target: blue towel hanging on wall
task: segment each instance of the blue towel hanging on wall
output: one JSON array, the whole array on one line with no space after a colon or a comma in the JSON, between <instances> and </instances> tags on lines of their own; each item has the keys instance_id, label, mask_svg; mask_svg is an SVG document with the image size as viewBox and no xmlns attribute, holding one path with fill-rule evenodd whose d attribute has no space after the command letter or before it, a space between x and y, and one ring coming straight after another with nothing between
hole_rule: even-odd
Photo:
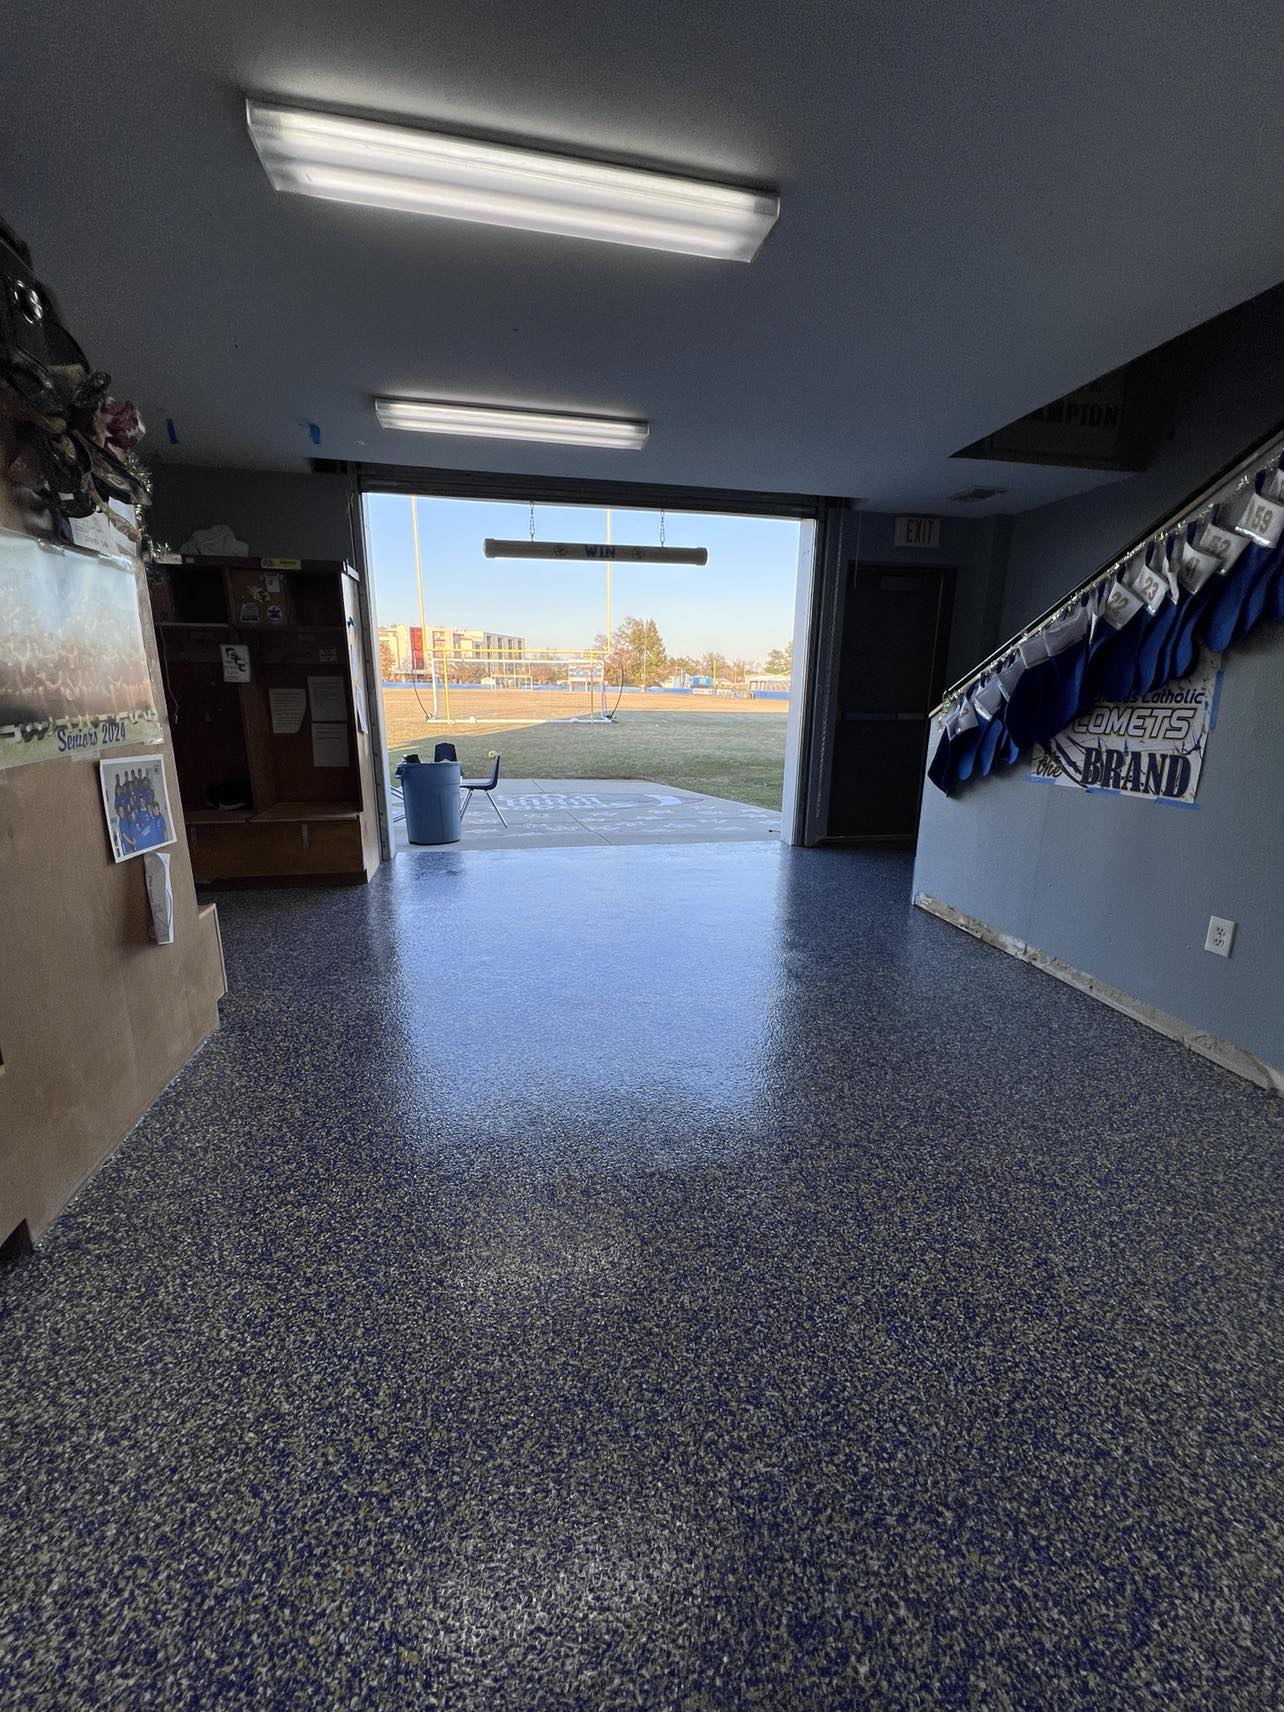
<instances>
[{"instance_id":1,"label":"blue towel hanging on wall","mask_svg":"<svg viewBox=\"0 0 1284 1712\"><path fill-rule=\"evenodd\" d=\"M1239 620L1231 639L1232 642L1251 631L1269 611L1271 589L1284 558L1284 541L1273 548L1265 549L1260 568L1249 587L1242 606Z\"/></svg>"},{"instance_id":2,"label":"blue towel hanging on wall","mask_svg":"<svg viewBox=\"0 0 1284 1712\"><path fill-rule=\"evenodd\" d=\"M1006 736L1004 713L1000 711L988 723L978 747L974 771L983 776L988 776L993 766L995 757Z\"/></svg>"},{"instance_id":3,"label":"blue towel hanging on wall","mask_svg":"<svg viewBox=\"0 0 1284 1712\"><path fill-rule=\"evenodd\" d=\"M1104 625L1105 634L1093 655L1085 675L1083 688L1084 700L1089 706L1104 701L1126 700L1136 675L1137 659L1144 631L1144 621L1149 615L1143 611L1134 615L1121 629L1115 631Z\"/></svg>"},{"instance_id":4,"label":"blue towel hanging on wall","mask_svg":"<svg viewBox=\"0 0 1284 1712\"><path fill-rule=\"evenodd\" d=\"M943 727L934 753L928 768L928 779L947 796L953 794L954 782L951 767L952 738L947 724Z\"/></svg>"},{"instance_id":5,"label":"blue towel hanging on wall","mask_svg":"<svg viewBox=\"0 0 1284 1712\"><path fill-rule=\"evenodd\" d=\"M1203 641L1215 652L1221 652L1227 647L1239 629L1249 592L1264 562L1276 550L1254 544L1242 553L1225 578L1217 579L1215 596L1205 611L1202 627Z\"/></svg>"},{"instance_id":6,"label":"blue towel hanging on wall","mask_svg":"<svg viewBox=\"0 0 1284 1712\"><path fill-rule=\"evenodd\" d=\"M960 732L954 738L951 751L951 769L955 783L966 783L974 771L978 748L987 728L984 724L979 722L968 730Z\"/></svg>"}]
</instances>

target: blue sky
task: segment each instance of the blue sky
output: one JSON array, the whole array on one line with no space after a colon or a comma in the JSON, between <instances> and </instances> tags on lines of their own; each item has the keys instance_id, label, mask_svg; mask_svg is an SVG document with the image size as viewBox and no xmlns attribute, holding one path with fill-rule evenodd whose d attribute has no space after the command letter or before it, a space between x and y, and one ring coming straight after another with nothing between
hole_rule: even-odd
<instances>
[{"instance_id":1,"label":"blue sky","mask_svg":"<svg viewBox=\"0 0 1284 1712\"><path fill-rule=\"evenodd\" d=\"M787 520L667 513L666 545L707 547L708 566L616 565L613 569L613 622L632 616L655 619L669 653L697 656L715 648L727 657L761 661L772 647L784 647L791 638L800 524ZM418 500L427 624L521 634L531 647L587 648L604 628L604 571L599 565L485 559L481 548L484 537L527 538L530 508L525 504L422 498ZM373 494L367 499L371 564L379 623L419 623L408 497ZM604 541L606 512L599 508L536 506L537 540ZM613 510L613 540L627 544L659 542L658 512Z\"/></svg>"}]
</instances>

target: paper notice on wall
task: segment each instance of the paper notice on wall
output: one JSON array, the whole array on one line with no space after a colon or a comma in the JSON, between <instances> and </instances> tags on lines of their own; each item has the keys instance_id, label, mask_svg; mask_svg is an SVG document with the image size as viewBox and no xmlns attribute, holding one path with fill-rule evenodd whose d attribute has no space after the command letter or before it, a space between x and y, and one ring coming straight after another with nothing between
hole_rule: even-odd
<instances>
[{"instance_id":1,"label":"paper notice on wall","mask_svg":"<svg viewBox=\"0 0 1284 1712\"><path fill-rule=\"evenodd\" d=\"M110 555L121 552L121 544L107 517L99 511L95 511L86 516L70 520L70 530L73 542L79 547Z\"/></svg>"},{"instance_id":2,"label":"paper notice on wall","mask_svg":"<svg viewBox=\"0 0 1284 1712\"><path fill-rule=\"evenodd\" d=\"M269 689L269 702L272 732L278 735L293 734L299 732L307 704L306 692L301 688L274 688Z\"/></svg>"},{"instance_id":3,"label":"paper notice on wall","mask_svg":"<svg viewBox=\"0 0 1284 1712\"><path fill-rule=\"evenodd\" d=\"M239 683L251 681L251 661L249 647L241 644L227 643L221 645L221 654L224 682Z\"/></svg>"},{"instance_id":4,"label":"paper notice on wall","mask_svg":"<svg viewBox=\"0 0 1284 1712\"><path fill-rule=\"evenodd\" d=\"M368 724L365 705L364 690L355 644L349 642L349 662L353 694L354 711L358 731L363 734L368 733Z\"/></svg>"},{"instance_id":5,"label":"paper notice on wall","mask_svg":"<svg viewBox=\"0 0 1284 1712\"><path fill-rule=\"evenodd\" d=\"M318 721L346 721L348 711L343 678L339 675L309 676L307 682L311 716L314 723Z\"/></svg>"},{"instance_id":6,"label":"paper notice on wall","mask_svg":"<svg viewBox=\"0 0 1284 1712\"><path fill-rule=\"evenodd\" d=\"M312 726L312 744L313 764L319 768L346 767L349 761L348 728L346 720L341 722L317 722L314 718Z\"/></svg>"},{"instance_id":7,"label":"paper notice on wall","mask_svg":"<svg viewBox=\"0 0 1284 1712\"><path fill-rule=\"evenodd\" d=\"M170 853L162 851L149 851L144 854L145 881L151 916L151 937L157 944L171 944L174 939L174 916Z\"/></svg>"}]
</instances>

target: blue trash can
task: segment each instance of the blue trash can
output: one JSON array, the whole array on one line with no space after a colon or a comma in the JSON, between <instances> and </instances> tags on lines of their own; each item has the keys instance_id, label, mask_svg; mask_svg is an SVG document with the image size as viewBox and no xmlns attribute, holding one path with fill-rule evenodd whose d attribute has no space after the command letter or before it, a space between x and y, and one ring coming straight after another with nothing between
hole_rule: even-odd
<instances>
[{"instance_id":1,"label":"blue trash can","mask_svg":"<svg viewBox=\"0 0 1284 1712\"><path fill-rule=\"evenodd\" d=\"M461 768L458 762L423 762L407 759L396 767L396 776L401 781L408 839L413 844L437 845L458 842L461 836L460 793Z\"/></svg>"}]
</instances>

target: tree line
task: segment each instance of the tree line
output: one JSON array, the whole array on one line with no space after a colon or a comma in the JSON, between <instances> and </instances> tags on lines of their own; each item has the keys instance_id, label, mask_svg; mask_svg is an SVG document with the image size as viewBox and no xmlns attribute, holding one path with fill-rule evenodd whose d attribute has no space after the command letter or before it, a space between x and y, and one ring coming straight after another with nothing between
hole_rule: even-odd
<instances>
[{"instance_id":1,"label":"tree line","mask_svg":"<svg viewBox=\"0 0 1284 1712\"><path fill-rule=\"evenodd\" d=\"M595 639L594 648L605 656L607 682L640 688L662 684L675 675L705 676L724 684L743 684L746 678L760 672L789 676L792 666L792 644L770 650L764 663L738 658L729 659L715 649L697 657L669 653L655 620L630 617L617 627L611 639L600 633Z\"/></svg>"}]
</instances>

